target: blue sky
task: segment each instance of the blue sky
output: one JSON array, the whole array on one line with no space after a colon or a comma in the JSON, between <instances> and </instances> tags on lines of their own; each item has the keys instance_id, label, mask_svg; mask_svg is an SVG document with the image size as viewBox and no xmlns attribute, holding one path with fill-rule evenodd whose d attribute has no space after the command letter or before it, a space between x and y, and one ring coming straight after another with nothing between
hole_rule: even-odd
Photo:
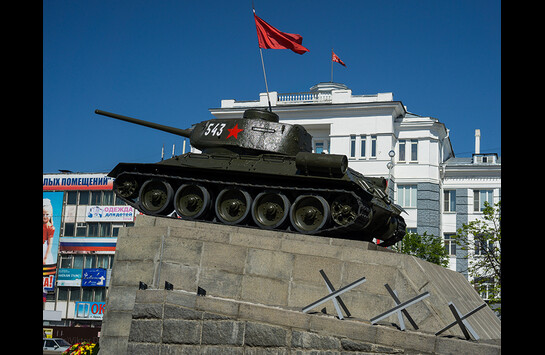
<instances>
[{"instance_id":1,"label":"blue sky","mask_svg":"<svg viewBox=\"0 0 545 355\"><path fill-rule=\"evenodd\" d=\"M256 100L265 90L251 1L169 1L43 0L43 173L56 172L61 169L83 172L108 172L119 162L154 162L159 160L162 145L170 158L172 145L176 143L176 154L181 154L181 137L110 119L94 114L95 108L181 128L213 117L207 109L219 107L222 99ZM452 145L457 157L471 156L474 149L474 129L481 129L481 152L501 152L501 1L434 0L392 1L345 0L333 1L318 0L276 1L254 0L257 15L282 31L303 35L303 45L311 51L300 56L288 50L263 50L269 89L281 93L306 91L316 83L330 80L331 47L346 64L346 68L334 62L334 81L346 84L355 95L390 92L413 113L437 118L449 128Z\"/></svg>"}]
</instances>

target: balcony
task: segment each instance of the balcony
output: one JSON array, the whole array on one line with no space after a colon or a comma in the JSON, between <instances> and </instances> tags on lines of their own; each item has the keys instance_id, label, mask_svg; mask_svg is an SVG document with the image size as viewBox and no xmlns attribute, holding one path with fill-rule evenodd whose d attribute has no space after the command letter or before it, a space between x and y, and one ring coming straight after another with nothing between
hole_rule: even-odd
<instances>
[{"instance_id":1,"label":"balcony","mask_svg":"<svg viewBox=\"0 0 545 355\"><path fill-rule=\"evenodd\" d=\"M296 93L281 93L277 94L277 105L290 104L315 103L330 103L332 100L332 96L331 92L300 92Z\"/></svg>"},{"instance_id":2,"label":"balcony","mask_svg":"<svg viewBox=\"0 0 545 355\"><path fill-rule=\"evenodd\" d=\"M282 106L306 104L339 104L362 103L385 102L389 102L393 101L393 93L381 93L370 95L352 95L352 90L348 89L345 84L326 82L315 84L308 92L280 93L273 91L269 92L268 98L266 93L259 93L259 101L238 101L233 99L221 100L221 108L239 108L262 107L267 107L269 98L272 106Z\"/></svg>"}]
</instances>

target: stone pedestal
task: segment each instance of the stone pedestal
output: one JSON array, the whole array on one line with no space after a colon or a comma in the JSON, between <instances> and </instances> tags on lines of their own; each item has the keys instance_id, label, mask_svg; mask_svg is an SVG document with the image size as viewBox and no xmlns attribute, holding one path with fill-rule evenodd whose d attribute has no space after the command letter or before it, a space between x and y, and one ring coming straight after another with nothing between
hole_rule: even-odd
<instances>
[{"instance_id":1,"label":"stone pedestal","mask_svg":"<svg viewBox=\"0 0 545 355\"><path fill-rule=\"evenodd\" d=\"M461 340L462 333L457 326L437 337L434 333L455 320L447 304L452 301L462 313L466 313L484 302L461 274L407 255L398 254L366 242L312 236L143 216L138 216L135 227L122 229L119 235L100 341L101 354L118 353L169 353L258 353L267 352L280 353L320 351L351 352L500 353L501 322L487 306L467 320L482 339L478 342ZM386 283L396 290L402 302L426 291L432 295L407 309L420 329L415 332L407 321L407 331L400 331L391 323L398 323L397 316L393 315L376 325L371 325L368 320L396 305L384 287ZM338 320L331 300L307 315L300 310L328 293L319 269L324 269L336 290L364 276L367 281L341 296L352 314L351 318ZM165 280L173 284L174 291L164 291ZM147 290L138 290L139 280L150 286ZM206 296L197 296L197 286L206 290ZM328 315L319 312L325 305Z\"/></svg>"}]
</instances>

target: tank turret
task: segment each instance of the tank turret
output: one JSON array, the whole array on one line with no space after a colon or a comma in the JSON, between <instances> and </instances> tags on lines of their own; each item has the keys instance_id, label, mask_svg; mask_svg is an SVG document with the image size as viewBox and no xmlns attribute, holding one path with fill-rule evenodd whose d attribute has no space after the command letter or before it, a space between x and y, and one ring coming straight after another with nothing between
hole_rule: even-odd
<instances>
[{"instance_id":1,"label":"tank turret","mask_svg":"<svg viewBox=\"0 0 545 355\"><path fill-rule=\"evenodd\" d=\"M107 175L115 178L113 191L123 200L143 213L150 215L250 227L371 241L375 239L382 241L380 245L388 246L402 239L405 234L405 222L401 216L402 208L391 201L385 190L387 185L385 179L367 177L349 168L346 155L312 153L312 137L303 126L281 123L277 114L263 109L247 109L240 119L211 119L198 123L187 129L180 129L99 110L95 113L189 138L191 145L202 153L188 153L155 163L120 163Z\"/></svg>"},{"instance_id":2,"label":"tank turret","mask_svg":"<svg viewBox=\"0 0 545 355\"><path fill-rule=\"evenodd\" d=\"M186 137L190 139L190 144L204 153L230 153L256 155L267 153L272 153L286 155L295 155L299 152L311 152L312 146L312 137L302 126L279 123L279 117L275 113L259 109L249 109L245 111L242 119L212 119L198 123L189 129L179 129L96 109L95 113Z\"/></svg>"}]
</instances>

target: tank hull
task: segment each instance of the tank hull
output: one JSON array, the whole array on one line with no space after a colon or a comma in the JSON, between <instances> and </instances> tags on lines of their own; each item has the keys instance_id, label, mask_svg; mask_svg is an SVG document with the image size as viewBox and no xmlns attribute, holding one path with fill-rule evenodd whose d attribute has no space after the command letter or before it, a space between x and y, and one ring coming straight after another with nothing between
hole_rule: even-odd
<instances>
[{"instance_id":1,"label":"tank hull","mask_svg":"<svg viewBox=\"0 0 545 355\"><path fill-rule=\"evenodd\" d=\"M306 152L293 156L274 154L250 155L186 153L157 163L146 164L134 163L119 163L108 175L114 178L114 191L123 200L143 213L156 216L203 221L213 223L234 224L242 226L360 240L371 241L375 238L381 241L380 245L388 246L402 239L405 233L405 223L401 215L402 209L391 202L382 189L373 179L367 178L346 166L346 162L336 163L337 156L321 155Z\"/></svg>"}]
</instances>

